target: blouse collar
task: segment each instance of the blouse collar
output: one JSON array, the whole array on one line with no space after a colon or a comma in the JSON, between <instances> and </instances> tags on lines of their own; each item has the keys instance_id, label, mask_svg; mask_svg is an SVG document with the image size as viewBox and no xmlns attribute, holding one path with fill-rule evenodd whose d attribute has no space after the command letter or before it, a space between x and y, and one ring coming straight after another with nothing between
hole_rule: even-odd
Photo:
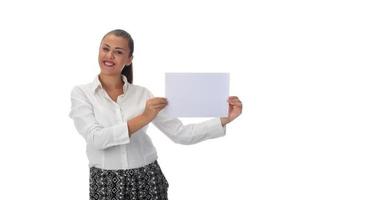
<instances>
[{"instance_id":1,"label":"blouse collar","mask_svg":"<svg viewBox=\"0 0 385 200\"><path fill-rule=\"evenodd\" d=\"M96 92L98 88L102 88L102 85L99 78L99 75L97 75L92 83L92 91L95 92ZM123 88L123 89L124 94L127 90L130 84L127 80L127 78L123 75L121 75L121 77L124 83Z\"/></svg>"}]
</instances>

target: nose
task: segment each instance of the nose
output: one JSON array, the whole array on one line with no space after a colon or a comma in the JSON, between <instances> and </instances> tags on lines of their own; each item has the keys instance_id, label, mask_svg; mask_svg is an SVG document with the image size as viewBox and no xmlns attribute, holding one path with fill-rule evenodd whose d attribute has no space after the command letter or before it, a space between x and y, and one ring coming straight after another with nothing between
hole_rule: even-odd
<instances>
[{"instance_id":1,"label":"nose","mask_svg":"<svg viewBox=\"0 0 385 200\"><path fill-rule=\"evenodd\" d=\"M109 52L108 51L106 55L108 59L113 59L114 57L113 53L114 52L110 51Z\"/></svg>"}]
</instances>

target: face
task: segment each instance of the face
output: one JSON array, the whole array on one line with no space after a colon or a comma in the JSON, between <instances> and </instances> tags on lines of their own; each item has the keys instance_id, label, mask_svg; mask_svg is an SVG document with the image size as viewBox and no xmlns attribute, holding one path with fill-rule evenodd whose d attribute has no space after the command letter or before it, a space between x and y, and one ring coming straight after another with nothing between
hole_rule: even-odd
<instances>
[{"instance_id":1,"label":"face","mask_svg":"<svg viewBox=\"0 0 385 200\"><path fill-rule=\"evenodd\" d=\"M128 65L131 64L132 56L130 56L130 52L127 39L110 34L104 37L101 43L99 50L99 63L100 69L102 74L109 75L120 75L124 65Z\"/></svg>"}]
</instances>

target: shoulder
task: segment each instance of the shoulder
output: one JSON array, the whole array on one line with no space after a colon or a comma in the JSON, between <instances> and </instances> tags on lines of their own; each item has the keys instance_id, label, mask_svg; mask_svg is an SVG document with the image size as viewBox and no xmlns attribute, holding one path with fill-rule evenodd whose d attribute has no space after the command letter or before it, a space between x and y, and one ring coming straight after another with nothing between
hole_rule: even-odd
<instances>
[{"instance_id":1,"label":"shoulder","mask_svg":"<svg viewBox=\"0 0 385 200\"><path fill-rule=\"evenodd\" d=\"M79 84L72 87L71 93L71 97L84 97L88 95L86 94L90 94L94 88L93 87L94 84L91 82L92 83L83 84Z\"/></svg>"},{"instance_id":2,"label":"shoulder","mask_svg":"<svg viewBox=\"0 0 385 200\"><path fill-rule=\"evenodd\" d=\"M142 95L148 98L152 97L153 96L150 90L143 86L132 84L131 83L129 87L130 92L137 94Z\"/></svg>"}]
</instances>

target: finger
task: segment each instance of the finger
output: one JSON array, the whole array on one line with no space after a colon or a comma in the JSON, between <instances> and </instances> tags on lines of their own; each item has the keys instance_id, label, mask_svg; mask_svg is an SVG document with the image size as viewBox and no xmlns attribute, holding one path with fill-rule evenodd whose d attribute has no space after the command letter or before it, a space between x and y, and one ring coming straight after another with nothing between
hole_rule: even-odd
<instances>
[{"instance_id":1,"label":"finger","mask_svg":"<svg viewBox=\"0 0 385 200\"><path fill-rule=\"evenodd\" d=\"M240 102L230 102L230 103L231 106L235 106L242 107L242 103Z\"/></svg>"},{"instance_id":2,"label":"finger","mask_svg":"<svg viewBox=\"0 0 385 200\"><path fill-rule=\"evenodd\" d=\"M236 102L241 103L242 103L238 98L233 98L228 101L234 103Z\"/></svg>"},{"instance_id":3,"label":"finger","mask_svg":"<svg viewBox=\"0 0 385 200\"><path fill-rule=\"evenodd\" d=\"M162 100L166 100L166 98L162 97L154 97L147 100L155 101Z\"/></svg>"},{"instance_id":4,"label":"finger","mask_svg":"<svg viewBox=\"0 0 385 200\"><path fill-rule=\"evenodd\" d=\"M239 102L242 103L239 99L238 97L234 96L230 97L229 96L228 102L231 103Z\"/></svg>"},{"instance_id":5,"label":"finger","mask_svg":"<svg viewBox=\"0 0 385 200\"><path fill-rule=\"evenodd\" d=\"M163 107L156 107L158 108L154 108L154 111L158 113L159 112L163 109L165 108Z\"/></svg>"},{"instance_id":6,"label":"finger","mask_svg":"<svg viewBox=\"0 0 385 200\"><path fill-rule=\"evenodd\" d=\"M167 99L166 98L158 97L156 98L154 98L154 102L157 103L162 103L166 104L167 103Z\"/></svg>"},{"instance_id":7,"label":"finger","mask_svg":"<svg viewBox=\"0 0 385 200\"><path fill-rule=\"evenodd\" d=\"M151 99L163 100L167 100L167 98L163 97L155 97Z\"/></svg>"},{"instance_id":8,"label":"finger","mask_svg":"<svg viewBox=\"0 0 385 200\"><path fill-rule=\"evenodd\" d=\"M167 104L159 104L157 105L153 105L151 108L151 109L156 110L162 109L167 106L165 105Z\"/></svg>"},{"instance_id":9,"label":"finger","mask_svg":"<svg viewBox=\"0 0 385 200\"><path fill-rule=\"evenodd\" d=\"M229 100L238 99L240 99L236 96L229 96Z\"/></svg>"},{"instance_id":10,"label":"finger","mask_svg":"<svg viewBox=\"0 0 385 200\"><path fill-rule=\"evenodd\" d=\"M242 102L240 100L236 99L232 100L228 103L231 105L242 106Z\"/></svg>"},{"instance_id":11,"label":"finger","mask_svg":"<svg viewBox=\"0 0 385 200\"><path fill-rule=\"evenodd\" d=\"M154 107L159 107L164 106L162 107L167 106L168 102L155 102L157 103L152 103L151 106Z\"/></svg>"},{"instance_id":12,"label":"finger","mask_svg":"<svg viewBox=\"0 0 385 200\"><path fill-rule=\"evenodd\" d=\"M158 104L152 105L152 108L156 109L163 108L168 105L166 104L168 103L162 103Z\"/></svg>"},{"instance_id":13,"label":"finger","mask_svg":"<svg viewBox=\"0 0 385 200\"><path fill-rule=\"evenodd\" d=\"M158 98L154 99L151 99L149 102L149 104L153 105L162 104L167 104L168 103L167 99L163 98Z\"/></svg>"},{"instance_id":14,"label":"finger","mask_svg":"<svg viewBox=\"0 0 385 200\"><path fill-rule=\"evenodd\" d=\"M166 107L168 105L163 105L158 108L160 110Z\"/></svg>"},{"instance_id":15,"label":"finger","mask_svg":"<svg viewBox=\"0 0 385 200\"><path fill-rule=\"evenodd\" d=\"M155 105L160 105L165 106L169 103L167 102L160 102Z\"/></svg>"},{"instance_id":16,"label":"finger","mask_svg":"<svg viewBox=\"0 0 385 200\"><path fill-rule=\"evenodd\" d=\"M154 101L150 103L153 105L164 104L168 104L168 102L166 101L161 100L163 101Z\"/></svg>"}]
</instances>

